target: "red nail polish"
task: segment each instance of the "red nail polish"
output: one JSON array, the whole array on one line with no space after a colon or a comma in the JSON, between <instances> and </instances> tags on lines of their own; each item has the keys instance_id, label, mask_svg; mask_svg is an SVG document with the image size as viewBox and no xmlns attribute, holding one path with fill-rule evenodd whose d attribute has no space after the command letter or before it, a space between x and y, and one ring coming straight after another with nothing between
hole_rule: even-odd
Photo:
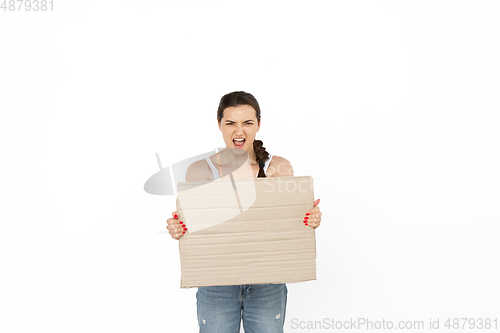
<instances>
[{"instance_id":1,"label":"red nail polish","mask_svg":"<svg viewBox=\"0 0 500 333\"><path fill-rule=\"evenodd\" d=\"M186 229L188 228L183 228L184 231L188 230Z\"/></svg>"},{"instance_id":2,"label":"red nail polish","mask_svg":"<svg viewBox=\"0 0 500 333\"><path fill-rule=\"evenodd\" d=\"M303 223L307 223L306 219L305 221L304 219Z\"/></svg>"},{"instance_id":3,"label":"red nail polish","mask_svg":"<svg viewBox=\"0 0 500 333\"><path fill-rule=\"evenodd\" d=\"M177 219L178 217L177 213L176 215L175 213L174 218Z\"/></svg>"},{"instance_id":4,"label":"red nail polish","mask_svg":"<svg viewBox=\"0 0 500 333\"><path fill-rule=\"evenodd\" d=\"M308 223L305 223L305 225L308 225Z\"/></svg>"},{"instance_id":5,"label":"red nail polish","mask_svg":"<svg viewBox=\"0 0 500 333\"><path fill-rule=\"evenodd\" d=\"M185 234L185 231L182 233Z\"/></svg>"},{"instance_id":6,"label":"red nail polish","mask_svg":"<svg viewBox=\"0 0 500 333\"><path fill-rule=\"evenodd\" d=\"M185 228L187 226L185 224L181 224L183 225L181 226Z\"/></svg>"},{"instance_id":7,"label":"red nail polish","mask_svg":"<svg viewBox=\"0 0 500 333\"><path fill-rule=\"evenodd\" d=\"M303 219L308 220L309 217L306 217Z\"/></svg>"},{"instance_id":8,"label":"red nail polish","mask_svg":"<svg viewBox=\"0 0 500 333\"><path fill-rule=\"evenodd\" d=\"M306 216L310 215L310 213L306 213Z\"/></svg>"}]
</instances>

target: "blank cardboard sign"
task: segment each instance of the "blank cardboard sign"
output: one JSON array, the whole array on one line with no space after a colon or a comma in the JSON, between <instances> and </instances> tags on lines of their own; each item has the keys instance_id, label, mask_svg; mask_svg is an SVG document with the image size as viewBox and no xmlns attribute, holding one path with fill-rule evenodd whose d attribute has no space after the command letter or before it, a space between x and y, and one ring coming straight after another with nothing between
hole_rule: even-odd
<instances>
[{"instance_id":1,"label":"blank cardboard sign","mask_svg":"<svg viewBox=\"0 0 500 333\"><path fill-rule=\"evenodd\" d=\"M204 286L300 282L316 279L316 263L315 230L303 224L305 213L313 207L314 198L312 176L301 177L272 177L268 178L224 179L213 181L178 183L177 210L181 221L185 222L188 231L179 239L181 266L181 288L188 288Z\"/></svg>"}]
</instances>

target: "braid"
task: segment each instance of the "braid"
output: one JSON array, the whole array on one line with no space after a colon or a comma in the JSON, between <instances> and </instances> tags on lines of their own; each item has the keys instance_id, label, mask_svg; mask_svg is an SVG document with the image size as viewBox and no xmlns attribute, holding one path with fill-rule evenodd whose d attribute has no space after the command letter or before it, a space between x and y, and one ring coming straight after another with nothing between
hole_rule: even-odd
<instances>
[{"instance_id":1,"label":"braid","mask_svg":"<svg viewBox=\"0 0 500 333\"><path fill-rule=\"evenodd\" d=\"M269 158L269 154L263 146L263 141L259 140L254 140L253 146L255 154L256 160L259 164L260 168L259 172L258 177L266 177L266 176L263 169L264 168L264 164L267 160Z\"/></svg>"}]
</instances>

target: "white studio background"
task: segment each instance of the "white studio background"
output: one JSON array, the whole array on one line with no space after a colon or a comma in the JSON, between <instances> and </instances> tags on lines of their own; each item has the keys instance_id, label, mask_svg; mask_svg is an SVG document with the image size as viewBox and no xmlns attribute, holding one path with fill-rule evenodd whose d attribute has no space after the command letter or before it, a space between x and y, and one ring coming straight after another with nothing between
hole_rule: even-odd
<instances>
[{"instance_id":1,"label":"white studio background","mask_svg":"<svg viewBox=\"0 0 500 333\"><path fill-rule=\"evenodd\" d=\"M446 318L495 318L500 312L499 215L500 70L500 4L496 1L55 1L53 11L40 12L0 10L1 209L0 250L0 332L95 332L120 333L197 332L195 289L181 290L178 244L163 232L176 203L173 196L152 196L143 191L144 182L159 169L154 153L159 153L164 166L224 145L215 120L218 103L223 95L236 89L251 92L262 107L262 127L257 136L271 153L289 159L297 176L312 175L323 215L322 226L317 231L317 280L289 285L285 331L310 332L332 331L325 328L307 329L306 321L339 320L362 317L372 320L441 320L441 332Z\"/></svg>"}]
</instances>

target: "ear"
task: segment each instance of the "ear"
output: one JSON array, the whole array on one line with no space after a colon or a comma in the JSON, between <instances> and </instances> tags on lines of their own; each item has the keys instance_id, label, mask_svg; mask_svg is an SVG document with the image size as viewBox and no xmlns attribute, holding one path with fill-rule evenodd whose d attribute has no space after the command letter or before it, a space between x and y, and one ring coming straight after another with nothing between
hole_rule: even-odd
<instances>
[{"instance_id":1,"label":"ear","mask_svg":"<svg viewBox=\"0 0 500 333\"><path fill-rule=\"evenodd\" d=\"M217 119L218 126L221 132L222 132L221 125L221 124Z\"/></svg>"},{"instance_id":2,"label":"ear","mask_svg":"<svg viewBox=\"0 0 500 333\"><path fill-rule=\"evenodd\" d=\"M261 122L262 121L258 121L258 125L256 133L257 132L258 132L260 128Z\"/></svg>"}]
</instances>

